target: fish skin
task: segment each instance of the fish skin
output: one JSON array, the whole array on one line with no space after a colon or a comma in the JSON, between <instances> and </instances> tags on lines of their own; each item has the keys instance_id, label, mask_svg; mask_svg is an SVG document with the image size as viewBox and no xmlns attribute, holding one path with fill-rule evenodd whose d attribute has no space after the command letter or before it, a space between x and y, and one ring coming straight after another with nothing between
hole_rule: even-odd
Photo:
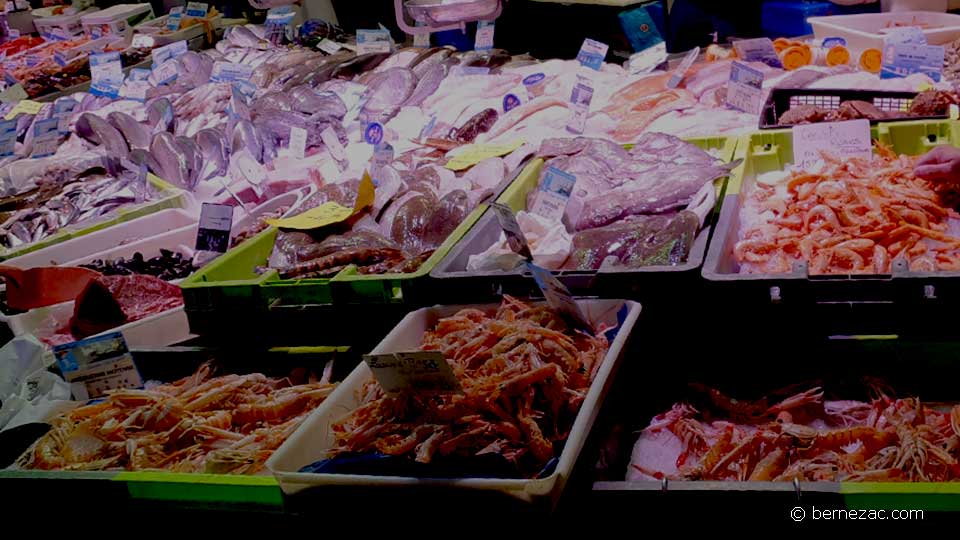
<instances>
[{"instance_id":1,"label":"fish skin","mask_svg":"<svg viewBox=\"0 0 960 540\"><path fill-rule=\"evenodd\" d=\"M203 167L203 158L202 153L198 145L193 139L186 137L176 137L174 141L183 154L188 167L187 186L188 190L193 191L199 181L199 177Z\"/></svg>"},{"instance_id":2,"label":"fish skin","mask_svg":"<svg viewBox=\"0 0 960 540\"><path fill-rule=\"evenodd\" d=\"M129 152L129 146L120 131L115 128L107 121L91 113L83 113L77 121L77 133L90 142L104 147L110 157L125 158Z\"/></svg>"},{"instance_id":3,"label":"fish skin","mask_svg":"<svg viewBox=\"0 0 960 540\"><path fill-rule=\"evenodd\" d=\"M151 137L150 130L145 126L137 121L132 117L124 113L115 111L108 114L107 121L118 130L119 130L131 149L140 148L149 148Z\"/></svg>"},{"instance_id":4,"label":"fish skin","mask_svg":"<svg viewBox=\"0 0 960 540\"><path fill-rule=\"evenodd\" d=\"M264 153L264 146L253 123L248 121L238 121L234 127L231 136L231 154L237 153L243 149L248 150L253 158L260 163L263 163Z\"/></svg>"},{"instance_id":5,"label":"fish skin","mask_svg":"<svg viewBox=\"0 0 960 540\"><path fill-rule=\"evenodd\" d=\"M407 99L403 102L402 107L417 107L421 105L424 100L435 93L449 72L446 66L438 63L429 68L419 79L413 91Z\"/></svg>"},{"instance_id":6,"label":"fish skin","mask_svg":"<svg viewBox=\"0 0 960 540\"><path fill-rule=\"evenodd\" d=\"M160 97L150 102L147 108L148 125L152 126L154 131L166 131L173 134L176 130L176 117L172 102L167 97ZM169 109L169 115L165 113Z\"/></svg>"},{"instance_id":7,"label":"fish skin","mask_svg":"<svg viewBox=\"0 0 960 540\"><path fill-rule=\"evenodd\" d=\"M165 132L155 134L151 143L150 152L160 167L162 172L161 179L187 189L189 182L191 164L183 151L177 143L176 139L172 134Z\"/></svg>"},{"instance_id":8,"label":"fish skin","mask_svg":"<svg viewBox=\"0 0 960 540\"><path fill-rule=\"evenodd\" d=\"M146 164L150 172L159 177L163 177L164 172L160 164L150 152L150 150L138 148L131 150L128 156L128 159L137 165Z\"/></svg>"},{"instance_id":9,"label":"fish skin","mask_svg":"<svg viewBox=\"0 0 960 540\"><path fill-rule=\"evenodd\" d=\"M349 80L360 74L371 71L388 58L390 57L390 53L370 53L355 57L353 60L346 61L333 70L330 78L335 78Z\"/></svg>"},{"instance_id":10,"label":"fish skin","mask_svg":"<svg viewBox=\"0 0 960 540\"><path fill-rule=\"evenodd\" d=\"M196 140L202 154L204 162L200 180L204 181L216 176L222 176L226 175L228 169L229 159L228 150L223 132L217 129L208 128L199 131L196 136Z\"/></svg>"},{"instance_id":11,"label":"fish skin","mask_svg":"<svg viewBox=\"0 0 960 540\"><path fill-rule=\"evenodd\" d=\"M366 94L367 98L361 114L371 118L377 118L383 123L388 121L396 112L401 104L407 100L414 90L417 83L417 78L411 70L404 68L392 68L382 73L370 86Z\"/></svg>"}]
</instances>

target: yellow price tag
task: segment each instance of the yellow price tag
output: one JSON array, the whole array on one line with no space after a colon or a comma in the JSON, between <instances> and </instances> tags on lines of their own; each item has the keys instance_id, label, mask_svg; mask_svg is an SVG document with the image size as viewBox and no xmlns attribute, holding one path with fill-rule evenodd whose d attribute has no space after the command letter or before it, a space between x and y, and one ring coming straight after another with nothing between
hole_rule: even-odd
<instances>
[{"instance_id":1,"label":"yellow price tag","mask_svg":"<svg viewBox=\"0 0 960 540\"><path fill-rule=\"evenodd\" d=\"M357 198L353 209L345 207L335 202L328 202L290 218L267 220L268 224L285 229L308 230L319 228L344 221L373 203L375 196L375 189L369 174L365 172L358 189Z\"/></svg>"},{"instance_id":2,"label":"yellow price tag","mask_svg":"<svg viewBox=\"0 0 960 540\"><path fill-rule=\"evenodd\" d=\"M487 159L506 155L520 148L525 143L519 139L511 143L506 144L484 145L470 145L462 148L460 152L456 156L451 158L445 166L448 170L459 171L469 168Z\"/></svg>"},{"instance_id":3,"label":"yellow price tag","mask_svg":"<svg viewBox=\"0 0 960 540\"><path fill-rule=\"evenodd\" d=\"M918 85L917 90L919 92L924 92L930 90L932 90L934 87L931 83L927 82L922 82L922 83Z\"/></svg>"},{"instance_id":4,"label":"yellow price tag","mask_svg":"<svg viewBox=\"0 0 960 540\"><path fill-rule=\"evenodd\" d=\"M30 100L22 100L5 116L5 120L10 120L15 118L20 114L37 115L43 107L43 103Z\"/></svg>"}]
</instances>

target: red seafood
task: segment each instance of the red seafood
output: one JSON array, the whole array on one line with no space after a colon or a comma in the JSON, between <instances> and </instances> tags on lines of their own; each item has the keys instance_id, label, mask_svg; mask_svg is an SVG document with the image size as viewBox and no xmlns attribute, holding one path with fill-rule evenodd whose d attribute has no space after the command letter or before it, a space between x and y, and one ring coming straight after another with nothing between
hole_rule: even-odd
<instances>
[{"instance_id":1,"label":"red seafood","mask_svg":"<svg viewBox=\"0 0 960 540\"><path fill-rule=\"evenodd\" d=\"M749 194L741 215L744 225L733 253L743 273L785 273L791 271L795 263L807 262L810 274L883 274L891 272L893 261L903 259L913 271L933 271L960 268L960 238L949 234L949 221L960 217L953 209L949 208L930 182L916 177L913 172L915 158L895 155L882 147L872 163L862 159L839 160L825 155L826 169L818 173L792 173L786 180L785 189L760 183Z\"/></svg>"},{"instance_id":2,"label":"red seafood","mask_svg":"<svg viewBox=\"0 0 960 540\"><path fill-rule=\"evenodd\" d=\"M441 351L460 382L462 393L386 395L376 381L369 381L361 392L361 406L333 425L337 440L333 455L348 452L374 452L403 456L424 464L447 455L469 456L496 451L515 464L525 476L535 475L556 454L569 433L579 408L608 349L607 339L569 329L561 318L547 308L530 306L511 297L504 297L503 303L494 315L470 308L438 321L423 337L423 350Z\"/></svg>"}]
</instances>

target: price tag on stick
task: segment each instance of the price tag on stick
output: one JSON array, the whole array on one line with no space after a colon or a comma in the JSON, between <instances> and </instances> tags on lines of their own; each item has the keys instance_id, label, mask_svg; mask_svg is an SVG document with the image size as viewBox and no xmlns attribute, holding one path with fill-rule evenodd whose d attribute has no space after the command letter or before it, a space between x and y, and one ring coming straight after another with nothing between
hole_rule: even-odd
<instances>
[{"instance_id":1,"label":"price tag on stick","mask_svg":"<svg viewBox=\"0 0 960 540\"><path fill-rule=\"evenodd\" d=\"M593 333L594 329L567 288L548 270L538 266L531 262L527 262L527 268L531 273L550 307L565 317L576 326Z\"/></svg>"},{"instance_id":2,"label":"price tag on stick","mask_svg":"<svg viewBox=\"0 0 960 540\"><path fill-rule=\"evenodd\" d=\"M504 232L510 247L513 251L528 261L533 261L533 257L527 241L514 213L510 207L502 203L490 203L491 209L495 212L499 223Z\"/></svg>"},{"instance_id":3,"label":"price tag on stick","mask_svg":"<svg viewBox=\"0 0 960 540\"><path fill-rule=\"evenodd\" d=\"M225 253L229 246L234 207L230 205L203 203L201 213L196 243L196 250L221 253Z\"/></svg>"},{"instance_id":4,"label":"price tag on stick","mask_svg":"<svg viewBox=\"0 0 960 540\"><path fill-rule=\"evenodd\" d=\"M725 102L727 106L751 114L759 114L763 89L764 73L738 62L732 62L730 77L728 82Z\"/></svg>"},{"instance_id":5,"label":"price tag on stick","mask_svg":"<svg viewBox=\"0 0 960 540\"><path fill-rule=\"evenodd\" d=\"M135 365L122 333L116 332L54 347L53 352L59 367L65 378L70 383L74 398L83 401L89 399L102 397L109 390L123 388L136 388L143 385L143 381Z\"/></svg>"}]
</instances>

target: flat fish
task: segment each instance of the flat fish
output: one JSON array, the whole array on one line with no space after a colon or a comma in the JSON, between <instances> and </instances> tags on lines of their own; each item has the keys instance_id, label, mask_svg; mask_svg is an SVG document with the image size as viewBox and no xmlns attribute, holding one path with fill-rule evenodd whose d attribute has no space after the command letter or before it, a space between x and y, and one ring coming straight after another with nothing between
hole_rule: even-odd
<instances>
[{"instance_id":1,"label":"flat fish","mask_svg":"<svg viewBox=\"0 0 960 540\"><path fill-rule=\"evenodd\" d=\"M144 125L137 121L132 117L124 113L115 111L110 113L107 117L107 121L113 126L120 131L131 149L138 148L148 148L150 144L151 136L150 130Z\"/></svg>"},{"instance_id":2,"label":"flat fish","mask_svg":"<svg viewBox=\"0 0 960 540\"><path fill-rule=\"evenodd\" d=\"M150 151L162 172L161 179L187 189L189 182L191 162L177 143L176 139L172 134L165 132L155 134L151 143Z\"/></svg>"},{"instance_id":3,"label":"flat fish","mask_svg":"<svg viewBox=\"0 0 960 540\"><path fill-rule=\"evenodd\" d=\"M487 51L471 51L465 54L461 60L461 65L467 67L485 67L489 69L493 69L501 67L510 61L512 57L507 51L499 49L495 49Z\"/></svg>"},{"instance_id":4,"label":"flat fish","mask_svg":"<svg viewBox=\"0 0 960 540\"><path fill-rule=\"evenodd\" d=\"M170 100L165 97L161 97L150 102L147 108L148 125L152 127L154 131L166 131L172 133L176 131L176 117L173 105Z\"/></svg>"},{"instance_id":5,"label":"flat fish","mask_svg":"<svg viewBox=\"0 0 960 540\"><path fill-rule=\"evenodd\" d=\"M175 137L175 143L183 155L188 167L188 173L186 179L186 186L188 190L193 191L199 181L203 166L203 156L201 150L196 142L192 139L185 137Z\"/></svg>"},{"instance_id":6,"label":"flat fish","mask_svg":"<svg viewBox=\"0 0 960 540\"><path fill-rule=\"evenodd\" d=\"M129 152L129 147L122 134L107 121L91 113L83 113L79 118L76 125L77 134L92 143L103 146L106 150L109 156L117 158L125 158Z\"/></svg>"},{"instance_id":7,"label":"flat fish","mask_svg":"<svg viewBox=\"0 0 960 540\"><path fill-rule=\"evenodd\" d=\"M443 65L446 60L450 58L454 51L448 48L441 48L432 54L426 56L421 60L413 64L410 68L418 78L422 78L434 66L439 65Z\"/></svg>"},{"instance_id":8,"label":"flat fish","mask_svg":"<svg viewBox=\"0 0 960 540\"><path fill-rule=\"evenodd\" d=\"M203 169L200 180L205 180L217 176L222 176L227 173L229 162L229 149L227 145L226 138L221 130L212 128L208 128L199 131L196 136L196 142L199 147L204 160Z\"/></svg>"},{"instance_id":9,"label":"flat fish","mask_svg":"<svg viewBox=\"0 0 960 540\"><path fill-rule=\"evenodd\" d=\"M598 270L609 256L615 258L618 264L630 268L654 266L675 266L687 262L700 225L699 219L693 212L684 211L672 215L634 216L617 223L576 233L573 237L570 265L579 270Z\"/></svg>"},{"instance_id":10,"label":"flat fish","mask_svg":"<svg viewBox=\"0 0 960 540\"><path fill-rule=\"evenodd\" d=\"M415 88L408 98L402 104L403 107L417 107L421 105L424 100L435 93L444 79L447 75L447 67L442 64L435 64L420 77Z\"/></svg>"},{"instance_id":11,"label":"flat fish","mask_svg":"<svg viewBox=\"0 0 960 540\"><path fill-rule=\"evenodd\" d=\"M369 118L377 117L382 122L387 122L400 105L409 98L417 83L416 77L411 70L404 68L393 68L382 73L371 86L367 93L367 100L361 113Z\"/></svg>"},{"instance_id":12,"label":"flat fish","mask_svg":"<svg viewBox=\"0 0 960 540\"><path fill-rule=\"evenodd\" d=\"M138 148L130 151L128 158L130 161L137 165L146 164L149 171L161 178L163 178L164 174L163 168L150 152L150 150Z\"/></svg>"},{"instance_id":13,"label":"flat fish","mask_svg":"<svg viewBox=\"0 0 960 540\"><path fill-rule=\"evenodd\" d=\"M246 121L240 121L234 126L231 138L231 154L235 154L243 150L248 150L251 156L256 160L261 163L263 162L264 148L256 129L252 122Z\"/></svg>"},{"instance_id":14,"label":"flat fish","mask_svg":"<svg viewBox=\"0 0 960 540\"><path fill-rule=\"evenodd\" d=\"M380 64L390 57L390 53L372 53L363 55L356 57L352 60L344 62L331 72L331 78L335 78L351 80L358 75L375 69Z\"/></svg>"}]
</instances>

